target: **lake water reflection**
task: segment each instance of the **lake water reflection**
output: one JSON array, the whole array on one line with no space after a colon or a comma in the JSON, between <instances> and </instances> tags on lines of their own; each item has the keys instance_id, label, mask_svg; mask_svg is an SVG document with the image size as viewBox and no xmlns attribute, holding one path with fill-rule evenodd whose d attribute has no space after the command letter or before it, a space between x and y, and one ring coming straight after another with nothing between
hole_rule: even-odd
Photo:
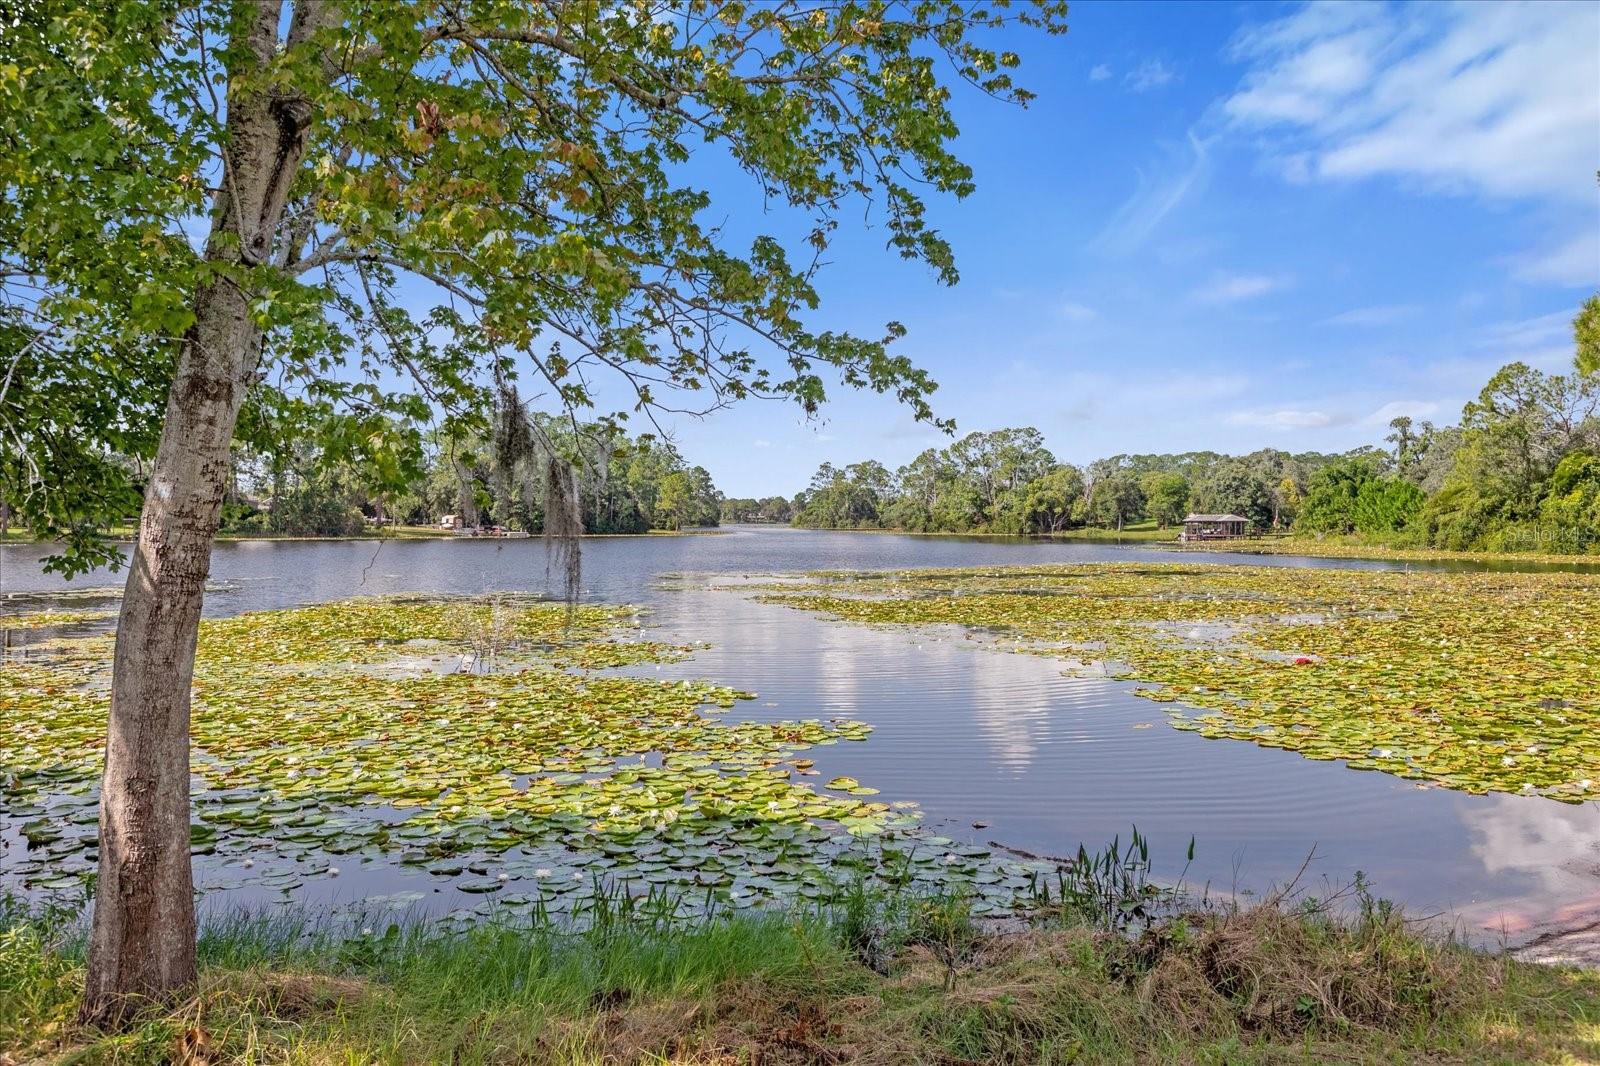
<instances>
[{"instance_id":1,"label":"lake water reflection","mask_svg":"<svg viewBox=\"0 0 1600 1066\"><path fill-rule=\"evenodd\" d=\"M661 676L704 678L759 693L734 713L751 718L853 717L876 728L868 742L816 749L817 769L855 777L882 790L882 799L919 802L929 825L948 836L1055 856L1102 843L1138 824L1165 874L1176 874L1191 836L1197 841L1189 882L1256 892L1293 874L1315 850L1306 878L1313 893L1362 871L1377 890L1417 913L1445 912L1471 929L1500 929L1519 940L1600 906L1600 805L1570 806L1539 797L1471 796L1234 741L1211 740L1167 727L1162 709L1112 680L1066 677L1051 660L997 651L957 630L887 631L829 621L751 599L736 579L785 571L1173 559L1161 549L1065 542L833 533L740 527L705 536L593 539L584 545L584 598L644 604L664 639L711 644L688 661L660 667ZM541 541L240 542L217 545L206 609L213 616L363 595L554 590ZM40 571L41 548L0 546L0 596L119 586L120 575L96 572L69 583ZM332 899L409 887L416 875L375 869L307 894ZM1189 553L1188 560L1292 566L1395 566L1386 563Z\"/></svg>"}]
</instances>

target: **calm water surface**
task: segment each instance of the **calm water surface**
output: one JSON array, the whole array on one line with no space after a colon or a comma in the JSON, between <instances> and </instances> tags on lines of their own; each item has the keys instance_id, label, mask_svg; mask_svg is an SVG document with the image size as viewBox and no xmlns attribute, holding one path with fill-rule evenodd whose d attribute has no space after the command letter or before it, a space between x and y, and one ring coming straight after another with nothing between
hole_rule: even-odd
<instances>
[{"instance_id":1,"label":"calm water surface","mask_svg":"<svg viewBox=\"0 0 1600 1066\"><path fill-rule=\"evenodd\" d=\"M868 742L816 749L818 770L853 776L882 790L882 800L916 800L938 832L975 842L994 841L1043 856L1073 853L1081 841L1096 846L1138 824L1166 875L1178 873L1191 835L1197 852L1187 880L1223 891L1259 891L1292 875L1311 857L1304 883L1316 894L1362 871L1380 894L1399 900L1413 913L1442 913L1466 928L1525 939L1551 926L1571 926L1600 909L1600 804L1568 805L1538 797L1465 795L1235 741L1209 739L1168 728L1161 708L1114 681L1065 677L1049 659L994 651L957 630L883 631L815 618L803 612L753 602L733 578L812 569L1171 560L1171 551L1082 543L838 533L737 526L710 536L592 539L584 544L584 598L647 605L663 639L710 642L689 661L660 667L662 677L701 677L759 693L735 713L754 718L854 717L876 727ZM364 595L553 590L542 544L537 541L236 542L216 546L206 613L215 616ZM0 546L0 595L121 586L121 575L97 572L68 583L39 569L44 549ZM1188 552L1190 561L1296 566L1389 567L1408 564ZM323 892L329 899L408 884L411 872L375 870Z\"/></svg>"}]
</instances>

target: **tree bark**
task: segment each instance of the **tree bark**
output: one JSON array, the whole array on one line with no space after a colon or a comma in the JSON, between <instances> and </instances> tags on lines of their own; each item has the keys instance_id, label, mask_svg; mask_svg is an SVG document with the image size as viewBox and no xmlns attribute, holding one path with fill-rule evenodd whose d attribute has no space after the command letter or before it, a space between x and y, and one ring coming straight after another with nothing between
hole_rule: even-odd
<instances>
[{"instance_id":1,"label":"tree bark","mask_svg":"<svg viewBox=\"0 0 1600 1066\"><path fill-rule=\"evenodd\" d=\"M213 206L206 260L218 268L195 295L195 321L181 340L158 451L150 472L117 631L100 813L99 871L81 1021L99 1027L120 1027L141 1004L168 1002L194 982L196 922L190 851L190 703L194 659L211 548L230 469L229 446L248 384L260 356L262 333L250 314L250 269L268 262L293 177L303 158L311 108L305 98L280 88L237 90L230 70L224 180ZM282 0L258 0L238 42L260 67L275 61ZM319 2L301 0L290 23L290 44L315 30L326 12Z\"/></svg>"}]
</instances>

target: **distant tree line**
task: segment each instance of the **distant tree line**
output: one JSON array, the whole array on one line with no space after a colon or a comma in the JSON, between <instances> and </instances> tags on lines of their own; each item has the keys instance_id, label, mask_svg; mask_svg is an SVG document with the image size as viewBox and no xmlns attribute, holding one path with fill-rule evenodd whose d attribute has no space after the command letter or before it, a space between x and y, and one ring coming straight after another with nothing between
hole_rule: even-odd
<instances>
[{"instance_id":1,"label":"distant tree line","mask_svg":"<svg viewBox=\"0 0 1600 1066\"><path fill-rule=\"evenodd\" d=\"M305 441L266 451L234 446L232 474L224 506L223 531L238 534L349 536L375 525L433 526L452 513L467 527L495 525L538 533L544 528L547 486L526 461L492 431L450 440L440 435L426 439L402 493L376 489L397 479L374 476L368 464L351 462ZM580 460L575 463L583 529L588 533L636 533L718 525L724 500L705 468L688 464L672 444L650 435L631 437L599 424L574 427L561 420L535 416L534 424L545 441Z\"/></svg>"},{"instance_id":2,"label":"distant tree line","mask_svg":"<svg viewBox=\"0 0 1600 1066\"><path fill-rule=\"evenodd\" d=\"M772 496L760 499L750 498L723 498L721 505L721 522L726 523L790 523L793 517L793 510L789 500L781 496Z\"/></svg>"},{"instance_id":3,"label":"distant tree line","mask_svg":"<svg viewBox=\"0 0 1600 1066\"><path fill-rule=\"evenodd\" d=\"M1572 373L1547 373L1517 361L1499 369L1452 427L1404 417L1392 419L1384 445L1331 454L1263 449L1237 457L1211 451L1114 455L1080 467L1058 461L1033 427L975 432L893 470L874 460L821 468L796 497L725 498L703 467L690 465L671 443L652 435L629 436L610 424L578 424L534 414L530 426L550 448L575 457L583 530L593 533L629 533L755 522L826 528L1048 535L1087 529L1121 530L1137 522L1172 529L1191 511L1239 514L1255 529L1356 536L1391 544L1467 550L1600 552L1600 296L1589 300L1573 323L1577 355ZM546 489L492 418L479 419L470 432L425 434L403 419L354 420L347 431L305 436L294 413L262 409L233 448L221 526L225 533L346 536L376 525L434 525L445 514L460 514L463 524L543 530ZM102 463L133 513L146 471L139 458L107 453ZM384 434L417 436L417 448L372 442ZM14 487L0 476L0 530L13 520L2 490ZM403 471L374 468L409 453L419 457Z\"/></svg>"},{"instance_id":4,"label":"distant tree line","mask_svg":"<svg viewBox=\"0 0 1600 1066\"><path fill-rule=\"evenodd\" d=\"M919 532L975 532L1017 534L1057 534L1087 527L1118 530L1145 521L1165 529L1179 524L1190 510L1238 513L1259 528L1286 528L1293 522L1312 477L1330 464L1365 459L1371 448L1343 456L1264 449L1239 458L1215 452L1117 455L1081 467L1057 461L1033 427L972 433L944 449L929 449L894 472L873 460L840 467L825 463L794 502L796 526L835 528L888 528Z\"/></svg>"},{"instance_id":5,"label":"distant tree line","mask_svg":"<svg viewBox=\"0 0 1600 1066\"><path fill-rule=\"evenodd\" d=\"M972 433L943 449L929 449L895 471L872 459L844 466L824 463L793 502L793 524L813 528L882 528L921 532L1056 534L1084 528L1116 529L1141 522L1172 528L1189 512L1240 514L1257 530L1295 530L1318 534L1357 535L1386 543L1468 550L1600 551L1600 301L1591 297L1573 323L1578 354L1572 374L1550 374L1517 362L1501 368L1465 408L1459 425L1441 427L1402 416L1391 421L1384 448L1364 447L1342 454L1292 453L1268 448L1237 457L1211 452L1117 455L1080 467L1058 461L1033 427Z\"/></svg>"}]
</instances>

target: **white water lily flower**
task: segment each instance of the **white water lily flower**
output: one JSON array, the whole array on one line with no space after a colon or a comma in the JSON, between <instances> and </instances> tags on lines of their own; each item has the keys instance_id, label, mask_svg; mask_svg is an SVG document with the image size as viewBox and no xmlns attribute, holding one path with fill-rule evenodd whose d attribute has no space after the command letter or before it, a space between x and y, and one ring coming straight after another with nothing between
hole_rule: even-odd
<instances>
[{"instance_id":1,"label":"white water lily flower","mask_svg":"<svg viewBox=\"0 0 1600 1066\"><path fill-rule=\"evenodd\" d=\"M552 877L552 871L547 868L537 868L534 873L535 878L544 879Z\"/></svg>"},{"instance_id":2,"label":"white water lily flower","mask_svg":"<svg viewBox=\"0 0 1600 1066\"><path fill-rule=\"evenodd\" d=\"M246 858L243 863L244 868L248 869L253 867L255 864L254 859Z\"/></svg>"},{"instance_id":3,"label":"white water lily flower","mask_svg":"<svg viewBox=\"0 0 1600 1066\"><path fill-rule=\"evenodd\" d=\"M365 937L369 937L374 935L374 930L370 927L363 927L360 934Z\"/></svg>"},{"instance_id":4,"label":"white water lily flower","mask_svg":"<svg viewBox=\"0 0 1600 1066\"><path fill-rule=\"evenodd\" d=\"M339 876L340 872L339 868L335 867L330 867L327 871L330 877L335 877Z\"/></svg>"},{"instance_id":5,"label":"white water lily flower","mask_svg":"<svg viewBox=\"0 0 1600 1066\"><path fill-rule=\"evenodd\" d=\"M506 882L510 880L510 875L504 872L501 872L496 875L496 879L501 882Z\"/></svg>"}]
</instances>

